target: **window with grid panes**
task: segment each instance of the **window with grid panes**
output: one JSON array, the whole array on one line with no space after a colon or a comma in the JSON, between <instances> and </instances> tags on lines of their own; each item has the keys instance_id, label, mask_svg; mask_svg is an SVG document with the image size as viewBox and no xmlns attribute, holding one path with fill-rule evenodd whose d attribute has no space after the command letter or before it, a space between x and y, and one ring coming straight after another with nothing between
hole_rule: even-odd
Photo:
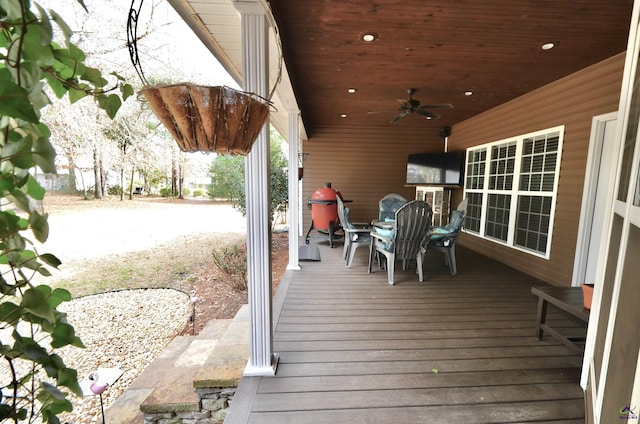
<instances>
[{"instance_id":1,"label":"window with grid panes","mask_svg":"<svg viewBox=\"0 0 640 424\"><path fill-rule=\"evenodd\" d=\"M557 188L561 149L564 126L473 147L467 150L467 169L465 192L468 201L467 216L465 222L465 231L525 251L548 258Z\"/></svg>"},{"instance_id":2,"label":"window with grid panes","mask_svg":"<svg viewBox=\"0 0 640 424\"><path fill-rule=\"evenodd\" d=\"M468 193L466 197L468 202L467 205L466 215L464 227L466 231L468 231L476 233L480 233L482 211L483 195L482 193Z\"/></svg>"},{"instance_id":3,"label":"window with grid panes","mask_svg":"<svg viewBox=\"0 0 640 424\"><path fill-rule=\"evenodd\" d=\"M466 168L465 187L474 190L482 190L484 186L486 165L486 160L487 148L479 148L467 151ZM480 192L475 192L471 193L467 193L467 198L468 202L464 228L468 231L476 233L480 232L482 206L483 200L483 194Z\"/></svg>"}]
</instances>

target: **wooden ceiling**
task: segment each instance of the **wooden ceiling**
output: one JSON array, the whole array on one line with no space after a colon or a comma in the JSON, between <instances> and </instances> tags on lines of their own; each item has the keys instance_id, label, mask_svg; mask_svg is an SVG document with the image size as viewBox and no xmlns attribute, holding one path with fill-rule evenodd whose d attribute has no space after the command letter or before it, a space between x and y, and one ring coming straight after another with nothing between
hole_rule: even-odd
<instances>
[{"instance_id":1,"label":"wooden ceiling","mask_svg":"<svg viewBox=\"0 0 640 424\"><path fill-rule=\"evenodd\" d=\"M282 42L285 61L306 130L310 137L322 126L402 127L433 129L452 125L625 50L632 9L632 0L294 0L269 0ZM407 99L407 88L417 88L414 98L426 103L452 103L454 109L437 111L442 117L430 121L414 113L395 123L389 123L399 112L399 99ZM368 43L361 40L366 32L377 33L378 39ZM543 51L542 44L555 43L554 49ZM355 94L348 93L348 88L356 88ZM465 97L465 91L472 91L473 95ZM370 115L370 111L386 111Z\"/></svg>"}]
</instances>

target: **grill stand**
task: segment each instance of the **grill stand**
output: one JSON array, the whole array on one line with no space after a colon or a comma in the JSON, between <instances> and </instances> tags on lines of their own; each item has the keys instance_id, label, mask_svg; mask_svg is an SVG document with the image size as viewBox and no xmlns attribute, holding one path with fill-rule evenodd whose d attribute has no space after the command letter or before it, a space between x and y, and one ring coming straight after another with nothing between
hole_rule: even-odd
<instances>
[{"instance_id":1,"label":"grill stand","mask_svg":"<svg viewBox=\"0 0 640 424\"><path fill-rule=\"evenodd\" d=\"M341 226L339 224L332 221L329 221L328 229L321 229L315 228L313 219L311 225L306 235L305 241L306 245L310 243L310 235L311 231L315 229L317 231L322 234L321 238L328 238L329 244L332 249L334 246L334 240L341 239L343 235L335 232L341 230Z\"/></svg>"}]
</instances>

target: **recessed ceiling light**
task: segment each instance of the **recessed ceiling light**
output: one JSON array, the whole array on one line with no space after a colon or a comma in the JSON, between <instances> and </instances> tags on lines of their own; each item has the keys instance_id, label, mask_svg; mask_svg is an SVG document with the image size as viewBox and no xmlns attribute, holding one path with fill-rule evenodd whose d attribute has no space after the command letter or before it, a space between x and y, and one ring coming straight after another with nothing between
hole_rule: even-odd
<instances>
[{"instance_id":1,"label":"recessed ceiling light","mask_svg":"<svg viewBox=\"0 0 640 424\"><path fill-rule=\"evenodd\" d=\"M369 33L365 33L362 37L362 40L366 42L371 42L375 41L378 37L378 34L377 34L373 32L367 32Z\"/></svg>"},{"instance_id":2,"label":"recessed ceiling light","mask_svg":"<svg viewBox=\"0 0 640 424\"><path fill-rule=\"evenodd\" d=\"M346 91L348 91L348 93L352 94L356 92L358 90L355 88L350 88Z\"/></svg>"},{"instance_id":3,"label":"recessed ceiling light","mask_svg":"<svg viewBox=\"0 0 640 424\"><path fill-rule=\"evenodd\" d=\"M430 120L433 118L430 116L426 116L425 118L426 120Z\"/></svg>"},{"instance_id":4,"label":"recessed ceiling light","mask_svg":"<svg viewBox=\"0 0 640 424\"><path fill-rule=\"evenodd\" d=\"M473 95L473 91L467 90L469 91L465 91L464 94L465 96L469 96Z\"/></svg>"},{"instance_id":5,"label":"recessed ceiling light","mask_svg":"<svg viewBox=\"0 0 640 424\"><path fill-rule=\"evenodd\" d=\"M546 51L549 50L553 49L555 47L555 43L551 43L550 41L550 43L546 43L541 46L541 49Z\"/></svg>"},{"instance_id":6,"label":"recessed ceiling light","mask_svg":"<svg viewBox=\"0 0 640 424\"><path fill-rule=\"evenodd\" d=\"M342 118L346 118L347 116L347 114L341 114L340 117Z\"/></svg>"}]
</instances>

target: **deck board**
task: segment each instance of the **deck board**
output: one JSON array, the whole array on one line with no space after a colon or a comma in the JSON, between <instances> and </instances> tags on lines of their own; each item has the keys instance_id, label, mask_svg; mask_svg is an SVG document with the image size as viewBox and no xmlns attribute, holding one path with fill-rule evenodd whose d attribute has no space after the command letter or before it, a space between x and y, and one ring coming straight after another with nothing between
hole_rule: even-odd
<instances>
[{"instance_id":1,"label":"deck board","mask_svg":"<svg viewBox=\"0 0 640 424\"><path fill-rule=\"evenodd\" d=\"M252 412L249 418L249 423L276 424L290 423L303 424L333 424L338 423L361 424L417 423L460 424L458 423L473 424L526 422L546 420L555 420L557 416L563 416L571 420L580 419L584 422L584 408L582 399L549 401L504 403L492 403L476 405L448 405L409 407L390 407L355 409L328 409L312 411Z\"/></svg>"},{"instance_id":2,"label":"deck board","mask_svg":"<svg viewBox=\"0 0 640 424\"><path fill-rule=\"evenodd\" d=\"M548 336L539 341L535 336L537 298L530 293L531 286L545 285L538 280L463 248L458 249L458 275L450 276L441 255L427 256L424 282L418 282L415 268L397 269L396 285L389 286L385 270L367 273L366 252L358 252L352 268L346 268L340 257L341 245L333 249L320 243L322 261L303 264L302 270L292 274L286 284L286 293L278 293L280 300L273 342L280 359L276 377L251 378L234 404L225 423L410 423L511 423L515 422L584 423L584 403L582 391L578 384L582 358ZM550 307L546 319L563 332L585 334L583 325L565 313Z\"/></svg>"}]
</instances>

